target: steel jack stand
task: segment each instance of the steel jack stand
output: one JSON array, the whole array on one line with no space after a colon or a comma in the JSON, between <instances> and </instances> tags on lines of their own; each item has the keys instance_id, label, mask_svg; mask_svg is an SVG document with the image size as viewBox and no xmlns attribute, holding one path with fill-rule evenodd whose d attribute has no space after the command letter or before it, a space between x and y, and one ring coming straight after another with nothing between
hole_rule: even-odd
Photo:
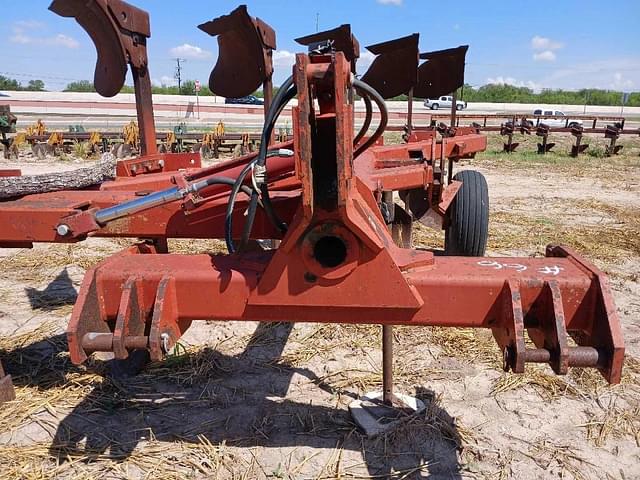
<instances>
[{"instance_id":1,"label":"steel jack stand","mask_svg":"<svg viewBox=\"0 0 640 480\"><path fill-rule=\"evenodd\" d=\"M389 431L404 419L425 409L424 402L412 396L393 392L393 325L382 325L383 347L383 390L366 393L362 398L352 402L349 406L350 411L355 421L361 428L367 436L372 437Z\"/></svg>"}]
</instances>

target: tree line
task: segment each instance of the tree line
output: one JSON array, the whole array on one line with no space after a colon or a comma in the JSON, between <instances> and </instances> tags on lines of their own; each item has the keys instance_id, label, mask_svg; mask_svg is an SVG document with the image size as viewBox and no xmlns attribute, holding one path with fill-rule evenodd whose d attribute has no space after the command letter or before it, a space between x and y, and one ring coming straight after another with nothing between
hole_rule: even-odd
<instances>
[{"instance_id":1,"label":"tree line","mask_svg":"<svg viewBox=\"0 0 640 480\"><path fill-rule=\"evenodd\" d=\"M457 93L457 98L469 102L504 103L555 104L615 106L622 105L623 95L621 91L597 89L583 89L575 91L559 89L544 89L538 93L529 88L502 84L489 84L476 88L466 83ZM41 80L30 80L27 85L23 85L17 80L0 75L0 90L27 91L45 91L45 83ZM151 91L155 94L188 95L195 95L195 80L186 80L179 86L153 86ZM64 92L96 92L92 81L85 80L71 82L65 86ZM633 92L628 95L625 106L640 106L640 92ZM201 84L200 96L212 96L213 94L206 84ZM133 86L125 85L120 93L134 93ZM391 100L407 100L407 95L401 95ZM263 97L263 92L259 90L253 94L259 97Z\"/></svg>"},{"instance_id":2,"label":"tree line","mask_svg":"<svg viewBox=\"0 0 640 480\"><path fill-rule=\"evenodd\" d=\"M41 80L37 79L31 80L26 85L22 85L20 82L15 79L10 78L0 75L0 90L17 91L45 91L45 83Z\"/></svg>"},{"instance_id":3,"label":"tree line","mask_svg":"<svg viewBox=\"0 0 640 480\"><path fill-rule=\"evenodd\" d=\"M558 89L544 89L537 93L530 88L499 84L490 84L475 88L466 84L458 92L457 97L468 102L518 103L541 104L597 105L610 106L622 105L623 93L619 91L598 89L584 89L573 91ZM640 106L640 92L633 92L628 95L625 106Z\"/></svg>"}]
</instances>

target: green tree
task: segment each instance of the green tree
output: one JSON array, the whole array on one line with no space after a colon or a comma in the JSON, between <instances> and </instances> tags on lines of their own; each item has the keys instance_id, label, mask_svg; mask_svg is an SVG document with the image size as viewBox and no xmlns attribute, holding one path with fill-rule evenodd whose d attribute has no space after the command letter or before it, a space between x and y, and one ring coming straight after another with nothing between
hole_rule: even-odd
<instances>
[{"instance_id":1,"label":"green tree","mask_svg":"<svg viewBox=\"0 0 640 480\"><path fill-rule=\"evenodd\" d=\"M186 80L181 83L181 86L179 92L180 95L194 95L195 93L195 81L193 80Z\"/></svg>"},{"instance_id":2,"label":"green tree","mask_svg":"<svg viewBox=\"0 0 640 480\"><path fill-rule=\"evenodd\" d=\"M92 81L86 80L80 80L82 81L77 81L69 83L64 90L66 92L96 92L95 88Z\"/></svg>"},{"instance_id":3,"label":"green tree","mask_svg":"<svg viewBox=\"0 0 640 480\"><path fill-rule=\"evenodd\" d=\"M583 89L576 91L570 91L559 89L544 89L537 94L528 88L501 84L490 84L475 88L466 83L463 88L458 91L457 97L468 102L522 103L588 105L620 106L621 102L622 92L617 91L594 89ZM636 92L630 94L626 106L640 106L640 93Z\"/></svg>"},{"instance_id":4,"label":"green tree","mask_svg":"<svg viewBox=\"0 0 640 480\"><path fill-rule=\"evenodd\" d=\"M39 80L30 80L27 87L26 86L26 90L31 91L45 91L45 85L43 81L38 79Z\"/></svg>"},{"instance_id":5,"label":"green tree","mask_svg":"<svg viewBox=\"0 0 640 480\"><path fill-rule=\"evenodd\" d=\"M16 80L0 75L0 90L10 90L14 91L21 90L22 88L21 84Z\"/></svg>"}]
</instances>

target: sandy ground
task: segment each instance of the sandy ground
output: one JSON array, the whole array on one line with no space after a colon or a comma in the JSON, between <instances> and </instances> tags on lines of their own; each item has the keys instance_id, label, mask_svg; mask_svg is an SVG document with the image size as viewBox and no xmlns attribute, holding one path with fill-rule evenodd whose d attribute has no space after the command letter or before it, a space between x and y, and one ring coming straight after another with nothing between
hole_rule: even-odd
<instances>
[{"instance_id":1,"label":"sandy ground","mask_svg":"<svg viewBox=\"0 0 640 480\"><path fill-rule=\"evenodd\" d=\"M544 157L526 154L507 156L498 152L500 137L492 137L488 152L459 167L479 169L488 179L491 203L489 255L540 255L549 242L562 242L574 247L609 273L628 351L622 385L610 387L593 371L574 369L567 377L555 377L549 367L529 367L523 376L502 373L499 353L488 331L396 327L395 377L398 390L416 395L428 404L427 411L386 436L367 440L352 422L346 405L363 393L380 387L380 327L301 324L196 323L182 340L182 347L162 363L152 364L136 377L112 379L103 377L105 363L94 359L87 367L74 367L68 360L63 332L85 269L123 246L123 242L94 239L77 246L39 245L32 250L0 250L0 358L13 377L19 399L0 407L0 478L266 478L289 479L326 478L515 478L640 479L640 262L640 150L636 141L618 159L584 156L576 161L561 153ZM413 239L418 246L438 247L442 234L419 228ZM21 165L27 173L77 166L51 160L38 164L24 160ZM173 242L171 248L182 250L219 248L215 242Z\"/></svg>"}]
</instances>

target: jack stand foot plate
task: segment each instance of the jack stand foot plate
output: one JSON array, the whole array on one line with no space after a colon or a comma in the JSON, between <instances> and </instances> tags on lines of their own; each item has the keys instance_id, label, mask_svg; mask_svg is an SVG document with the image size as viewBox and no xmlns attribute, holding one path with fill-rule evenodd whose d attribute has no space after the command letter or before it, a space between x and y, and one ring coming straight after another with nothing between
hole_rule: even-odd
<instances>
[{"instance_id":1,"label":"jack stand foot plate","mask_svg":"<svg viewBox=\"0 0 640 480\"><path fill-rule=\"evenodd\" d=\"M420 400L409 395L399 394L394 395L394 405L390 406L383 403L383 392L369 392L361 398L352 402L349 406L350 412L354 420L369 438L389 431L404 419L425 409L424 403Z\"/></svg>"}]
</instances>

